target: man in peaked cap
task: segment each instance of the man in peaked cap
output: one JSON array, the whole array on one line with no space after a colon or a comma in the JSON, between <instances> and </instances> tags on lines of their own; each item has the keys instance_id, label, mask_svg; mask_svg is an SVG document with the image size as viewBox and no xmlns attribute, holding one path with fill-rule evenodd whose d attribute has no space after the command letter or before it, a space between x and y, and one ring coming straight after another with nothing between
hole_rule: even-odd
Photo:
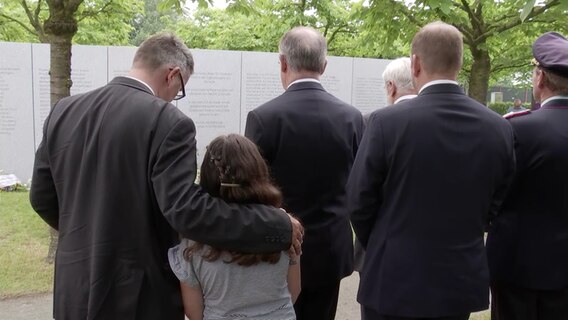
<instances>
[{"instance_id":1,"label":"man in peaked cap","mask_svg":"<svg viewBox=\"0 0 568 320\"><path fill-rule=\"evenodd\" d=\"M558 33L548 32L537 39L533 45L533 96L541 105L541 109L511 115L509 119L515 133L517 162L516 175L508 195L501 208L500 213L492 222L487 243L492 289L492 319L501 320L513 319L518 320L540 319L553 320L568 319L568 119L568 40Z\"/></svg>"}]
</instances>

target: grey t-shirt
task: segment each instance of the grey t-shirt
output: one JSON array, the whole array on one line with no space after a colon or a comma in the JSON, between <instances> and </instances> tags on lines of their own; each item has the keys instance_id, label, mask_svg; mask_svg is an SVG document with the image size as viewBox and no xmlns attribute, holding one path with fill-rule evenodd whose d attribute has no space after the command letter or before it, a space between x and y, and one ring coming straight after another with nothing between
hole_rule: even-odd
<instances>
[{"instance_id":1,"label":"grey t-shirt","mask_svg":"<svg viewBox=\"0 0 568 320\"><path fill-rule=\"evenodd\" d=\"M183 256L184 249L191 245L193 241L184 239L179 245L170 249L168 255L171 268L179 280L193 287L200 286L204 296L204 320L238 319L271 320L292 320L296 319L287 282L287 276L289 264L289 258L286 252L282 252L279 262L275 264L262 263L246 267L233 263L225 263L231 256L224 252L218 260L211 262L205 261L201 256L201 251L194 254L188 262ZM202 251L210 249L205 244Z\"/></svg>"}]
</instances>

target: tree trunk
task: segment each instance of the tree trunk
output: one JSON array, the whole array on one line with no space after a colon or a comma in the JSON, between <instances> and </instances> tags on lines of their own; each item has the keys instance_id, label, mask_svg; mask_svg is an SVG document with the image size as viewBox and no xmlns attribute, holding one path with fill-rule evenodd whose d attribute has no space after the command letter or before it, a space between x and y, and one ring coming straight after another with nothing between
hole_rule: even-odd
<instances>
[{"instance_id":1,"label":"tree trunk","mask_svg":"<svg viewBox=\"0 0 568 320\"><path fill-rule=\"evenodd\" d=\"M50 11L50 15L44 24L45 33L50 43L50 104L53 109L54 104L59 100L70 95L70 89L72 85L71 76L71 52L72 40L78 29L77 21L74 16L79 6L83 0L47 0ZM58 232L50 227L50 243L46 260L50 263L54 261L58 243Z\"/></svg>"},{"instance_id":2,"label":"tree trunk","mask_svg":"<svg viewBox=\"0 0 568 320\"><path fill-rule=\"evenodd\" d=\"M469 46L473 57L473 61L471 71L469 77L469 88L468 93L470 97L485 105L487 101L487 96L489 81L491 62L488 50L486 48L486 44L484 42L479 46ZM484 49L480 49L481 46Z\"/></svg>"}]
</instances>

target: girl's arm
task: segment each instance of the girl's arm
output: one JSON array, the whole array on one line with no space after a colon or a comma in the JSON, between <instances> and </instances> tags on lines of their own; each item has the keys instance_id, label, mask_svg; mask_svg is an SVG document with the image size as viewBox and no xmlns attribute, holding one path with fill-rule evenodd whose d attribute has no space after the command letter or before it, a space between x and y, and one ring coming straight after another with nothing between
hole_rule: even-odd
<instances>
[{"instance_id":1,"label":"girl's arm","mask_svg":"<svg viewBox=\"0 0 568 320\"><path fill-rule=\"evenodd\" d=\"M289 264L287 280L288 284L288 288L292 299L292 303L295 303L300 293L301 289L301 284L300 261L300 256L292 255L290 257L290 264Z\"/></svg>"},{"instance_id":2,"label":"girl's arm","mask_svg":"<svg viewBox=\"0 0 568 320\"><path fill-rule=\"evenodd\" d=\"M203 313L204 307L203 294L200 286L193 287L181 281L181 291L183 300L184 310L187 317L191 320L203 320Z\"/></svg>"}]
</instances>

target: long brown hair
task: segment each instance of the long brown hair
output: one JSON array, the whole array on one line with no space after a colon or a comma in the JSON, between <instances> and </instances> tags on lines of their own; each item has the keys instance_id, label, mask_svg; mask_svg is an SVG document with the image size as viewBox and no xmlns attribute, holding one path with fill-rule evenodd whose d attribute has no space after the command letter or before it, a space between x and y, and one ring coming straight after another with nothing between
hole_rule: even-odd
<instances>
[{"instance_id":1,"label":"long brown hair","mask_svg":"<svg viewBox=\"0 0 568 320\"><path fill-rule=\"evenodd\" d=\"M281 192L271 183L268 168L256 145L244 136L236 134L230 134L226 136L219 136L212 141L207 148L200 171L200 185L212 196L221 198L227 202L242 203L256 203L279 207L282 201ZM243 253L230 251L231 259L224 262L229 263L235 263L245 266L253 265L263 262L274 264L279 261L281 253L279 252L260 254ZM224 250L212 247L201 254L206 261L216 261ZM187 259L198 251L202 249L204 245L196 242L184 250L184 257Z\"/></svg>"}]
</instances>

